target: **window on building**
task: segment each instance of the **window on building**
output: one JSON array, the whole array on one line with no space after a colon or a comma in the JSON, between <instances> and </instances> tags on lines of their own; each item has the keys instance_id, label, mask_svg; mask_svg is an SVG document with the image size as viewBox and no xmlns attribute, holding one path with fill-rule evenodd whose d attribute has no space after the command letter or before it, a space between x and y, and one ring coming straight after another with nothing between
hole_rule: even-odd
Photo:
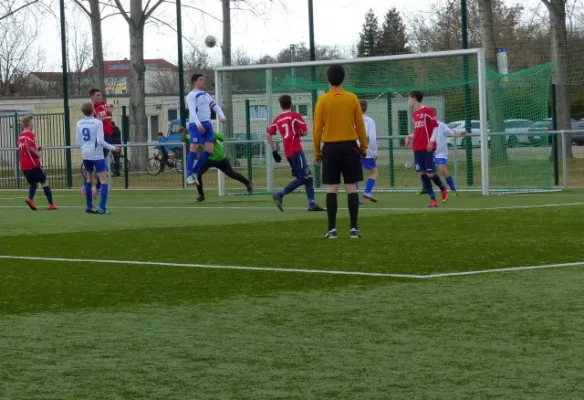
<instances>
[{"instance_id":1,"label":"window on building","mask_svg":"<svg viewBox=\"0 0 584 400\"><path fill-rule=\"evenodd\" d=\"M128 64L114 64L109 67L109 70L128 70L130 69L130 65Z\"/></svg>"},{"instance_id":2,"label":"window on building","mask_svg":"<svg viewBox=\"0 0 584 400\"><path fill-rule=\"evenodd\" d=\"M309 106L306 104L300 104L299 103L297 112L302 116L308 116L308 114Z\"/></svg>"},{"instance_id":3,"label":"window on building","mask_svg":"<svg viewBox=\"0 0 584 400\"><path fill-rule=\"evenodd\" d=\"M268 114L268 110L266 105L251 105L250 108L250 117L252 120L255 119L267 119Z\"/></svg>"},{"instance_id":4,"label":"window on building","mask_svg":"<svg viewBox=\"0 0 584 400\"><path fill-rule=\"evenodd\" d=\"M168 121L170 121L178 119L178 110L176 109L168 109L167 115L168 119Z\"/></svg>"}]
</instances>

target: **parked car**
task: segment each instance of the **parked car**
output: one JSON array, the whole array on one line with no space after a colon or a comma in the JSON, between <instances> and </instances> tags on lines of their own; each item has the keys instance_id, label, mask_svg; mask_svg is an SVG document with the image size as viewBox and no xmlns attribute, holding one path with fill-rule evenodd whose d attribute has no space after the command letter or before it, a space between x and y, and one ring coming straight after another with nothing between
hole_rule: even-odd
<instances>
[{"instance_id":1,"label":"parked car","mask_svg":"<svg viewBox=\"0 0 584 400\"><path fill-rule=\"evenodd\" d=\"M469 137L465 137L461 139L457 138L449 137L447 141L449 147L454 145L456 139L457 144L462 147L466 147L468 141L471 140L471 146L476 147L480 146L480 136L471 136ZM466 121L455 121L447 124L448 127L455 132L462 132L466 131ZM480 135L480 121L476 120L471 120L471 135Z\"/></svg>"},{"instance_id":2,"label":"parked car","mask_svg":"<svg viewBox=\"0 0 584 400\"><path fill-rule=\"evenodd\" d=\"M248 149L252 148L250 155L254 157L260 156L263 152L263 143L259 143L265 139L265 134L255 133L251 133L251 140L258 143L247 143L235 144L235 152L236 158L243 158L248 156ZM235 133L230 140L234 142L239 141L243 141L247 140L245 133Z\"/></svg>"},{"instance_id":3,"label":"parked car","mask_svg":"<svg viewBox=\"0 0 584 400\"><path fill-rule=\"evenodd\" d=\"M576 133L572 134L572 143L579 146L584 146L584 132L578 132L580 133ZM584 131L584 119L576 120L577 119L572 119L572 130L579 131Z\"/></svg>"},{"instance_id":4,"label":"parked car","mask_svg":"<svg viewBox=\"0 0 584 400\"><path fill-rule=\"evenodd\" d=\"M504 129L506 134L511 132L511 135L505 135L505 139L508 147L515 147L521 144L524 145L532 144L536 144L540 143L541 138L537 135L527 135L534 123L533 121L525 119L509 119L504 121Z\"/></svg>"},{"instance_id":5,"label":"parked car","mask_svg":"<svg viewBox=\"0 0 584 400\"><path fill-rule=\"evenodd\" d=\"M573 133L572 136L572 143L579 146L584 146L584 119L578 120L571 118L571 129L575 131L581 131L583 132ZM529 130L535 132L548 131L553 131L553 122L551 118L535 122ZM551 143L551 136L550 141Z\"/></svg>"}]
</instances>

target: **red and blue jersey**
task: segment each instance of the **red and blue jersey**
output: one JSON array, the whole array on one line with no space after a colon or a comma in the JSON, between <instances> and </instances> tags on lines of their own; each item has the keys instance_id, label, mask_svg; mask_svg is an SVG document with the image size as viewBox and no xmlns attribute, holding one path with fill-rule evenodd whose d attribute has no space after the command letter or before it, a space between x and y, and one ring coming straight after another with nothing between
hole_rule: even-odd
<instances>
[{"instance_id":1,"label":"red and blue jersey","mask_svg":"<svg viewBox=\"0 0 584 400\"><path fill-rule=\"evenodd\" d=\"M283 138L283 144L286 157L292 157L295 152L303 151L301 143L300 137L307 134L307 125L304 119L299 113L291 111L284 112L274 119L273 123L268 128L268 134L272 136L279 132Z\"/></svg>"},{"instance_id":2,"label":"red and blue jersey","mask_svg":"<svg viewBox=\"0 0 584 400\"><path fill-rule=\"evenodd\" d=\"M434 130L438 125L435 115L432 109L423 105L419 110L414 111L412 115L414 126L413 143L412 147L414 151L427 151L428 146ZM436 143L434 143L434 151L436 148Z\"/></svg>"},{"instance_id":3,"label":"red and blue jersey","mask_svg":"<svg viewBox=\"0 0 584 400\"><path fill-rule=\"evenodd\" d=\"M29 131L24 131L18 136L17 143L19 151L20 167L22 171L29 171L40 167L40 159L34 154L30 150L30 148L38 149L38 146L36 142L36 138L33 132Z\"/></svg>"}]
</instances>

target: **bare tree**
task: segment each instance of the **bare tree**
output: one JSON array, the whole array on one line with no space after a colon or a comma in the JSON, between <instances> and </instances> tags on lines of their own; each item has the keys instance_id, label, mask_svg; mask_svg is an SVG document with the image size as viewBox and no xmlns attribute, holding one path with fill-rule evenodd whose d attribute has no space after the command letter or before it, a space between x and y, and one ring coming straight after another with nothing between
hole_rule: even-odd
<instances>
[{"instance_id":1,"label":"bare tree","mask_svg":"<svg viewBox=\"0 0 584 400\"><path fill-rule=\"evenodd\" d=\"M144 37L145 25L156 9L162 5L165 0L147 1L145 7L142 0L130 0L130 9L128 12L122 5L120 0L114 0L117 7L121 14L128 24L130 37L131 80L130 91L130 137L139 142L146 142L148 139L148 129L147 118L145 110L145 74L146 70L144 58ZM148 157L147 148L137 148L136 166L141 169L145 169Z\"/></svg>"},{"instance_id":2,"label":"bare tree","mask_svg":"<svg viewBox=\"0 0 584 400\"><path fill-rule=\"evenodd\" d=\"M222 4L222 18L223 42L221 47L222 53L222 66L232 66L231 18L231 10L233 9L250 12L257 17L261 17L256 3L252 0L221 0ZM221 103L227 118L227 122L223 130L227 138L232 136L233 130L233 109L232 94L233 78L232 73L222 73L221 87L216 88L216 92L221 91Z\"/></svg>"},{"instance_id":3,"label":"bare tree","mask_svg":"<svg viewBox=\"0 0 584 400\"><path fill-rule=\"evenodd\" d=\"M0 21L13 16L14 15L28 7L39 3L40 0L3 0L0 6Z\"/></svg>"},{"instance_id":4,"label":"bare tree","mask_svg":"<svg viewBox=\"0 0 584 400\"><path fill-rule=\"evenodd\" d=\"M292 57L292 51L291 47L282 48L276 57L277 62L284 63L295 61L295 62L310 61L310 51L308 47L305 43L294 44L294 57ZM343 58L343 54L336 46L317 45L315 50L316 56L316 60L331 60Z\"/></svg>"},{"instance_id":5,"label":"bare tree","mask_svg":"<svg viewBox=\"0 0 584 400\"><path fill-rule=\"evenodd\" d=\"M505 135L497 135L504 132L504 124L497 99L497 95L500 82L490 82L490 91L489 96L490 106L489 108L490 112L491 132L497 133L490 138L491 148L490 155L492 159L497 160L507 159L507 155L505 143ZM485 55L488 66L497 71L497 62L495 48L496 48L493 15L493 0L479 0L479 9L482 46L485 51Z\"/></svg>"},{"instance_id":6,"label":"bare tree","mask_svg":"<svg viewBox=\"0 0 584 400\"><path fill-rule=\"evenodd\" d=\"M184 54L183 58L184 74L188 76L194 73L202 73L206 75L211 75L210 77L214 79L212 68L212 61L210 56L205 50L194 44L189 51ZM156 93L179 93L178 78L178 71L162 70L153 75L151 83L152 90ZM185 86L190 87L190 81L185 82Z\"/></svg>"},{"instance_id":7,"label":"bare tree","mask_svg":"<svg viewBox=\"0 0 584 400\"><path fill-rule=\"evenodd\" d=\"M112 7L111 0L73 0L78 7L87 15L90 21L92 37L93 59L93 70L95 82L95 86L99 88L105 96L106 95L105 84L105 69L103 43L102 30L102 21L120 13L112 12L104 15L105 9Z\"/></svg>"},{"instance_id":8,"label":"bare tree","mask_svg":"<svg viewBox=\"0 0 584 400\"><path fill-rule=\"evenodd\" d=\"M568 54L567 49L568 33L566 23L566 0L542 0L549 13L553 57L556 61L555 76L556 94L557 102L556 106L557 110L557 126L559 130L571 130L570 103L570 96L568 88ZM569 136L567 142L569 147L568 156L572 158L571 143L571 139Z\"/></svg>"},{"instance_id":9,"label":"bare tree","mask_svg":"<svg viewBox=\"0 0 584 400\"><path fill-rule=\"evenodd\" d=\"M67 36L68 46L68 69L71 78L69 82L71 94L78 96L82 94L82 89L85 88L83 76L84 71L90 66L90 62L92 55L92 49L87 32L81 31L80 26L77 22L78 18L74 14L73 23L67 23L68 32Z\"/></svg>"},{"instance_id":10,"label":"bare tree","mask_svg":"<svg viewBox=\"0 0 584 400\"><path fill-rule=\"evenodd\" d=\"M216 93L221 92L221 105L225 113L227 121L223 129L226 137L230 139L233 134L233 112L232 89L233 84L231 72L223 72L221 78L221 87L216 87ZM222 56L222 66L231 66L231 55L232 51L231 44L231 0L221 0L222 4L222 17L223 41L221 46Z\"/></svg>"},{"instance_id":11,"label":"bare tree","mask_svg":"<svg viewBox=\"0 0 584 400\"><path fill-rule=\"evenodd\" d=\"M153 76L151 81L150 86L154 93L165 94L178 93L179 89L178 78L178 72L172 71L157 71L155 75Z\"/></svg>"},{"instance_id":12,"label":"bare tree","mask_svg":"<svg viewBox=\"0 0 584 400\"><path fill-rule=\"evenodd\" d=\"M492 22L494 33L494 42L504 44L509 50L509 66L511 70L522 69L549 61L547 23L547 16L541 16L538 10L527 10L521 5L508 5L500 0L493 0L491 4L492 8ZM459 49L461 45L462 34L460 0L444 0L436 2L430 13L417 13L409 16L408 44L414 47L415 51L424 52ZM468 39L470 48L482 46L482 30L479 0L468 0Z\"/></svg>"},{"instance_id":13,"label":"bare tree","mask_svg":"<svg viewBox=\"0 0 584 400\"><path fill-rule=\"evenodd\" d=\"M254 64L254 59L250 56L244 51L240 49L238 49L234 52L233 57L233 64L239 66L243 66L250 65Z\"/></svg>"},{"instance_id":14,"label":"bare tree","mask_svg":"<svg viewBox=\"0 0 584 400\"><path fill-rule=\"evenodd\" d=\"M32 66L31 60L32 46L38 37L37 23L24 22L24 16L19 19L14 13L0 21L0 96L11 96L16 92L16 88L14 84L16 80L22 81L22 77L28 75Z\"/></svg>"},{"instance_id":15,"label":"bare tree","mask_svg":"<svg viewBox=\"0 0 584 400\"><path fill-rule=\"evenodd\" d=\"M212 66L212 61L210 55L203 49L196 45L193 45L190 50L184 54L183 60L185 71L188 73L192 73L197 72L201 70L210 69Z\"/></svg>"}]
</instances>

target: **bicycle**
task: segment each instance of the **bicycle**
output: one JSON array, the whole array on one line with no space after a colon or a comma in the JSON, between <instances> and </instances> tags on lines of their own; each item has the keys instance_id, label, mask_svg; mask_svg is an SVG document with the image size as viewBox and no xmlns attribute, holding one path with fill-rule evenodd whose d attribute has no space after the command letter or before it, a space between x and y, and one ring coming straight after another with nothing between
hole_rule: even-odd
<instances>
[{"instance_id":1,"label":"bicycle","mask_svg":"<svg viewBox=\"0 0 584 400\"><path fill-rule=\"evenodd\" d=\"M158 175L162 172L167 168L172 171L174 170L179 174L183 174L182 158L176 158L177 154L175 152L175 157L168 157L165 162L164 169L163 168L163 159L158 155L151 157L148 161L147 169L149 174L154 176Z\"/></svg>"}]
</instances>

